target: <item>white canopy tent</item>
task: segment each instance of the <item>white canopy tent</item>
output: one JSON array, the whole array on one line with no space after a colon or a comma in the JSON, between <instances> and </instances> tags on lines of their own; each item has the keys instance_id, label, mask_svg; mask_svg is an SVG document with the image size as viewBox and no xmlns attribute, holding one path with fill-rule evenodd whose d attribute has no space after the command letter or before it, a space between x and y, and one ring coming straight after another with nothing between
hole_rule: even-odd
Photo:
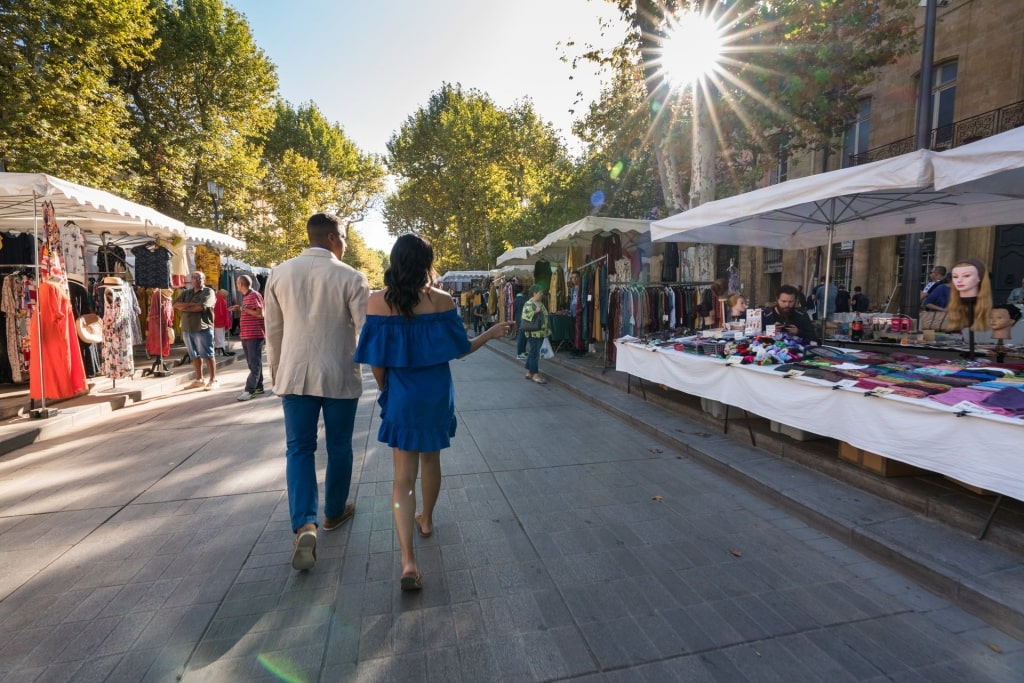
<instances>
[{"instance_id":1,"label":"white canopy tent","mask_svg":"<svg viewBox=\"0 0 1024 683\"><path fill-rule=\"evenodd\" d=\"M238 251L246 249L246 243L242 240L238 239L226 234L207 229L186 226L185 231L186 238L190 243L197 244L203 244L208 246L231 251Z\"/></svg>"},{"instance_id":2,"label":"white canopy tent","mask_svg":"<svg viewBox=\"0 0 1024 683\"><path fill-rule=\"evenodd\" d=\"M536 247L532 245L530 246L515 247L506 251L498 256L496 260L496 265L501 266L532 266L537 260Z\"/></svg>"},{"instance_id":3,"label":"white canopy tent","mask_svg":"<svg viewBox=\"0 0 1024 683\"><path fill-rule=\"evenodd\" d=\"M582 219L559 228L538 241L532 248L534 255L538 258L542 253L582 243L596 234L617 232L622 233L646 234L650 231L650 221L644 220L587 216Z\"/></svg>"},{"instance_id":4,"label":"white canopy tent","mask_svg":"<svg viewBox=\"0 0 1024 683\"><path fill-rule=\"evenodd\" d=\"M84 232L139 236L185 236L186 231L183 223L151 209L106 192L66 181L44 174L14 173L0 173L0 231L32 232L37 220L41 220L41 201L51 201L57 221L74 221Z\"/></svg>"}]
</instances>

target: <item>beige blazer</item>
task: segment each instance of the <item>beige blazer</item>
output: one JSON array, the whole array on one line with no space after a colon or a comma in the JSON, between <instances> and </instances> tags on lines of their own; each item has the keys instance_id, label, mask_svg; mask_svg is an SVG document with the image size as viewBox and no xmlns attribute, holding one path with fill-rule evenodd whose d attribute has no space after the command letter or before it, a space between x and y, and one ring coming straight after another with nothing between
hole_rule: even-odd
<instances>
[{"instance_id":1,"label":"beige blazer","mask_svg":"<svg viewBox=\"0 0 1024 683\"><path fill-rule=\"evenodd\" d=\"M365 275L340 261L327 249L311 248L272 269L265 291L266 344L270 374L277 394L296 394L334 398L358 398L362 392L361 366L353 361L358 336L363 326L369 289Z\"/></svg>"}]
</instances>

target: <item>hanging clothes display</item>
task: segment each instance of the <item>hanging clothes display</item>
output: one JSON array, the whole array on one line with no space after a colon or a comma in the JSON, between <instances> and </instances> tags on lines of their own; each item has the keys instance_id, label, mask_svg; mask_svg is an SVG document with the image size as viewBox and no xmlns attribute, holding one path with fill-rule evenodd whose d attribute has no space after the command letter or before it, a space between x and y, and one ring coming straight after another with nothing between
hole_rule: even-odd
<instances>
[{"instance_id":1,"label":"hanging clothes display","mask_svg":"<svg viewBox=\"0 0 1024 683\"><path fill-rule=\"evenodd\" d=\"M6 276L3 280L0 307L5 315L6 321L5 329L7 352L13 381L19 383L29 380L28 367L29 349L28 322L32 308L31 303L34 299L33 285L27 275L22 271Z\"/></svg>"},{"instance_id":2,"label":"hanging clothes display","mask_svg":"<svg viewBox=\"0 0 1024 683\"><path fill-rule=\"evenodd\" d=\"M149 306L146 345L148 353L158 356L166 357L170 355L170 349L172 330L174 319L174 312L172 298L172 289L158 289L153 291Z\"/></svg>"},{"instance_id":3,"label":"hanging clothes display","mask_svg":"<svg viewBox=\"0 0 1024 683\"><path fill-rule=\"evenodd\" d=\"M170 244L167 248L171 251L172 255L171 266L171 279L173 288L179 288L187 286L190 270L187 254L187 244L185 240L178 235L172 239Z\"/></svg>"},{"instance_id":4,"label":"hanging clothes display","mask_svg":"<svg viewBox=\"0 0 1024 683\"><path fill-rule=\"evenodd\" d=\"M69 278L84 283L87 273L85 255L85 240L81 228L72 221L67 221L59 230L59 240L66 273Z\"/></svg>"},{"instance_id":5,"label":"hanging clothes display","mask_svg":"<svg viewBox=\"0 0 1024 683\"><path fill-rule=\"evenodd\" d=\"M38 284L38 304L29 325L29 331L31 347L29 369L30 379L30 398L35 399L45 398L56 400L70 398L86 390L86 378L70 300L66 292L67 286L56 277L52 277Z\"/></svg>"},{"instance_id":6,"label":"hanging clothes display","mask_svg":"<svg viewBox=\"0 0 1024 683\"><path fill-rule=\"evenodd\" d=\"M134 247L131 251L135 258L134 284L140 287L168 289L172 286L171 277L171 262L174 255L158 241L153 241L147 244Z\"/></svg>"},{"instance_id":7,"label":"hanging clothes display","mask_svg":"<svg viewBox=\"0 0 1024 683\"><path fill-rule=\"evenodd\" d=\"M73 280L69 280L69 292L73 315L76 320L82 316L93 312L90 296L85 286ZM79 337L78 341L87 378L95 376L100 368L98 345L84 342Z\"/></svg>"},{"instance_id":8,"label":"hanging clothes display","mask_svg":"<svg viewBox=\"0 0 1024 683\"><path fill-rule=\"evenodd\" d=\"M100 274L105 275L115 275L122 274L127 271L126 254L124 250L120 246L104 244L98 248L96 257L97 261L97 268Z\"/></svg>"},{"instance_id":9,"label":"hanging clothes display","mask_svg":"<svg viewBox=\"0 0 1024 683\"><path fill-rule=\"evenodd\" d=\"M200 245L195 248L195 258L196 270L202 271L206 277L206 282L212 287L219 283L222 268L220 255L212 249L203 245Z\"/></svg>"},{"instance_id":10,"label":"hanging clothes display","mask_svg":"<svg viewBox=\"0 0 1024 683\"><path fill-rule=\"evenodd\" d=\"M113 380L132 376L135 370L134 366L133 343L131 318L137 318L136 311L131 309L134 296L120 278L106 277L100 285L104 300L102 361L102 373Z\"/></svg>"}]
</instances>

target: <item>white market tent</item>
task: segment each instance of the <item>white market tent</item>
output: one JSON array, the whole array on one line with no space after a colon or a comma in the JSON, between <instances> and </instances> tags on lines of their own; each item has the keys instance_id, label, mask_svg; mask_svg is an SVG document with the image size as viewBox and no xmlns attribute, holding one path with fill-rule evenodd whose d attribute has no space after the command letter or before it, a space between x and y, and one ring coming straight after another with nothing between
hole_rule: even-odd
<instances>
[{"instance_id":1,"label":"white market tent","mask_svg":"<svg viewBox=\"0 0 1024 683\"><path fill-rule=\"evenodd\" d=\"M137 236L186 236L185 224L149 208L103 191L69 182L44 174L16 173L0 173L0 230L16 232L32 232L42 216L42 201L53 203L56 218L59 222L74 221L84 232Z\"/></svg>"},{"instance_id":2,"label":"white market tent","mask_svg":"<svg viewBox=\"0 0 1024 683\"><path fill-rule=\"evenodd\" d=\"M448 271L435 282L439 285L447 284L449 285L461 283L468 284L475 279L490 277L490 271Z\"/></svg>"},{"instance_id":3,"label":"white market tent","mask_svg":"<svg viewBox=\"0 0 1024 683\"><path fill-rule=\"evenodd\" d=\"M537 261L536 246L531 245L529 246L515 247L506 251L498 256L496 260L496 265L501 266L531 266Z\"/></svg>"},{"instance_id":4,"label":"white market tent","mask_svg":"<svg viewBox=\"0 0 1024 683\"><path fill-rule=\"evenodd\" d=\"M197 244L202 244L213 247L230 251L238 251L246 249L246 243L242 240L238 239L226 234L207 229L185 226L185 232L186 238L190 243Z\"/></svg>"},{"instance_id":5,"label":"white market tent","mask_svg":"<svg viewBox=\"0 0 1024 683\"><path fill-rule=\"evenodd\" d=\"M629 233L640 234L647 234L650 230L651 222L646 220L589 216L564 226L547 235L536 243L532 248L535 255L539 257L542 252L550 253L554 250L582 243L592 238L595 234L617 232L623 234Z\"/></svg>"}]
</instances>

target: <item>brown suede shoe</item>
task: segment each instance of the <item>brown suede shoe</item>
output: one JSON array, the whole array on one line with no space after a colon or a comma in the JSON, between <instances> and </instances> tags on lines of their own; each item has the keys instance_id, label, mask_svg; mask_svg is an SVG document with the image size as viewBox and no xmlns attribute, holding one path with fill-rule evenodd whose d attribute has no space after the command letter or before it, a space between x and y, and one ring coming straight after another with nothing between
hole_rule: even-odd
<instances>
[{"instance_id":1,"label":"brown suede shoe","mask_svg":"<svg viewBox=\"0 0 1024 683\"><path fill-rule=\"evenodd\" d=\"M346 504L345 508L341 516L335 517L325 517L324 522L322 527L324 531L332 531L338 528L354 516L355 508L354 503L351 502Z\"/></svg>"}]
</instances>

